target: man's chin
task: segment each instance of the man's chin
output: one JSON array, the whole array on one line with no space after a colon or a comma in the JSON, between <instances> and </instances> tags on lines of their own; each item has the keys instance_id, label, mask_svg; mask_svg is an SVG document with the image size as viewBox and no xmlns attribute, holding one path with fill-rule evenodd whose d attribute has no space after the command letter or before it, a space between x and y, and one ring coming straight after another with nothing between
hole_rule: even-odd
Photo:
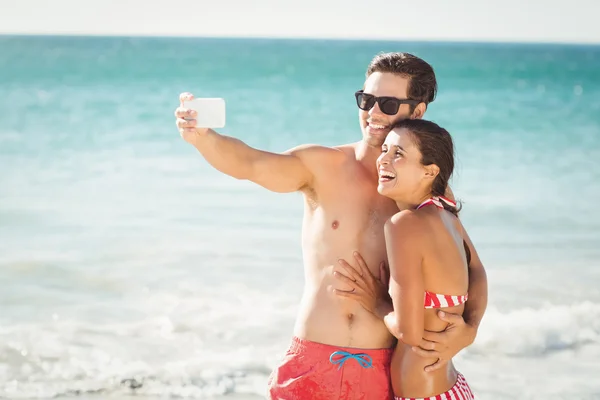
<instances>
[{"instance_id":1,"label":"man's chin","mask_svg":"<svg viewBox=\"0 0 600 400\"><path fill-rule=\"evenodd\" d=\"M374 147L380 149L384 142L386 137L385 136L373 135L366 135L363 141L370 147Z\"/></svg>"}]
</instances>

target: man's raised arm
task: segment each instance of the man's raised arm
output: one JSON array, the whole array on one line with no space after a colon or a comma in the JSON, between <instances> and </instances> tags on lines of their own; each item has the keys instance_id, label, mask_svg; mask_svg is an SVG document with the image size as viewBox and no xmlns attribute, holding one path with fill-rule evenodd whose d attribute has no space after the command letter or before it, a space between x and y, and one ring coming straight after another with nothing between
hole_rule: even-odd
<instances>
[{"instance_id":1,"label":"man's raised arm","mask_svg":"<svg viewBox=\"0 0 600 400\"><path fill-rule=\"evenodd\" d=\"M314 171L319 168L322 161L327 159L327 155L336 151L330 148L314 145L302 145L279 154L253 148L239 139L220 134L211 129L205 128L196 128L195 111L179 107L175 113L177 120L177 126L184 140L191 144L198 150L211 166L223 173L238 179L248 180L258 184L271 191L284 193L297 191L312 184ZM192 99L192 95L183 93L180 98L182 101Z\"/></svg>"}]
</instances>

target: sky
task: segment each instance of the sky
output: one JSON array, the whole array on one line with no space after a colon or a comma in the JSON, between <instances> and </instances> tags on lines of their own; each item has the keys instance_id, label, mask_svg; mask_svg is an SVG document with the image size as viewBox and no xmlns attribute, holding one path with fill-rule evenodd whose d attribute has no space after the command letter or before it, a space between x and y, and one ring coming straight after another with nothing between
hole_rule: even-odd
<instances>
[{"instance_id":1,"label":"sky","mask_svg":"<svg viewBox=\"0 0 600 400\"><path fill-rule=\"evenodd\" d=\"M600 43L600 24L596 20L600 14L600 0L426 0L422 1L384 0L214 0L210 1L200 0L179 1L175 0L0 0L0 34L143 35L162 36L287 37L314 38L427 40L580 43Z\"/></svg>"}]
</instances>

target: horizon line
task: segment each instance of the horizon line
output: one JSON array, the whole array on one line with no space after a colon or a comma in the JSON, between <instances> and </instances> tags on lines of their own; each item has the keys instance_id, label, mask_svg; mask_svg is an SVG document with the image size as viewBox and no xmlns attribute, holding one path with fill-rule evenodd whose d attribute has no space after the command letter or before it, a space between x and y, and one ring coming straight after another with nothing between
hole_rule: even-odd
<instances>
[{"instance_id":1,"label":"horizon line","mask_svg":"<svg viewBox=\"0 0 600 400\"><path fill-rule=\"evenodd\" d=\"M276 36L256 35L239 36L235 35L206 35L172 34L120 33L53 33L31 32L26 33L20 32L0 32L0 37L58 37L97 38L153 38L158 39L162 38L177 39L210 39L257 40L315 41L380 42L428 43L467 44L503 44L526 45L538 44L539 45L557 45L588 46L595 47L600 46L600 42L594 41L567 41L545 40L523 39L524 40L512 39L488 38L484 39L470 38L413 38L391 37L347 37L325 36L290 36L280 35Z\"/></svg>"}]
</instances>

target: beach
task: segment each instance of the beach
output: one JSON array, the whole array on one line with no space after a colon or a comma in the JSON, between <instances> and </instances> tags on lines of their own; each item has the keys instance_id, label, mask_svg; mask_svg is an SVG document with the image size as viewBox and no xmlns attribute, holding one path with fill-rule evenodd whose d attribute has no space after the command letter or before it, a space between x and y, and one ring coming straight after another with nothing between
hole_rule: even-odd
<instances>
[{"instance_id":1,"label":"beach","mask_svg":"<svg viewBox=\"0 0 600 400\"><path fill-rule=\"evenodd\" d=\"M425 115L449 130L456 142L457 168L450 185L463 207L460 216L486 267L489 283L489 305L474 344L455 357L455 365L465 375L478 399L600 399L600 209L597 205L600 189L600 46L303 40L0 36L0 273L0 399L117 399L187 398L248 400L262 398L269 374L287 348L303 288L301 235L303 208L301 195L271 193L253 184L224 176L207 165L197 151L180 138L173 115L180 92L190 91L198 96L226 98L227 122L223 132L264 150L281 151L303 143L334 145L361 140L354 92L362 87L366 66L374 55L383 51L408 51L432 63L438 77L439 93Z\"/></svg>"}]
</instances>

